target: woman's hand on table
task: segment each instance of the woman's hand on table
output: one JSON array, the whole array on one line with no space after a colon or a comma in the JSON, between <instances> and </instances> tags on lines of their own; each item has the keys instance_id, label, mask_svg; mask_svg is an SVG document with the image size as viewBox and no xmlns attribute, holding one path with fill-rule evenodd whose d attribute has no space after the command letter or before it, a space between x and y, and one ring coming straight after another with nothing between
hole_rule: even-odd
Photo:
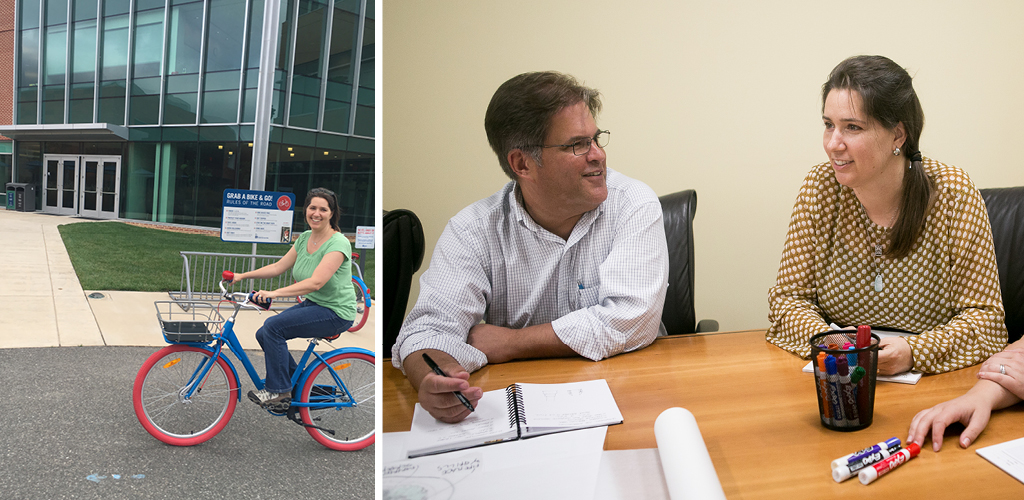
<instances>
[{"instance_id":1,"label":"woman's hand on table","mask_svg":"<svg viewBox=\"0 0 1024 500\"><path fill-rule=\"evenodd\" d=\"M1018 349L1009 349L995 354L983 363L977 375L979 379L988 380L996 383L1012 393L1018 398L1024 399L1024 350Z\"/></svg>"},{"instance_id":2,"label":"woman's hand on table","mask_svg":"<svg viewBox=\"0 0 1024 500\"><path fill-rule=\"evenodd\" d=\"M989 421L994 402L983 392L972 389L968 393L920 412L913 418L908 433L907 443L913 442L921 446L930 434L933 444L933 450L937 452L941 449L945 430L949 425L958 422L964 425L966 429L960 434L959 444L963 449L971 445L984 429Z\"/></svg>"},{"instance_id":3,"label":"woman's hand on table","mask_svg":"<svg viewBox=\"0 0 1024 500\"><path fill-rule=\"evenodd\" d=\"M913 366L913 355L909 344L907 340L901 337L888 337L880 340L879 344L878 359L878 373L882 375L892 375L909 371Z\"/></svg>"}]
</instances>

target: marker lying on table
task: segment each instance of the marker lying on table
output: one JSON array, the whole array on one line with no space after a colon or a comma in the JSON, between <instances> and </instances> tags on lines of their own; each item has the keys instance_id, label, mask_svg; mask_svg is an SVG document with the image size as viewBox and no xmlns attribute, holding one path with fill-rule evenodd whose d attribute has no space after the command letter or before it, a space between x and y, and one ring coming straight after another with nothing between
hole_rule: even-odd
<instances>
[{"instance_id":1,"label":"marker lying on table","mask_svg":"<svg viewBox=\"0 0 1024 500\"><path fill-rule=\"evenodd\" d=\"M848 454L833 461L831 466L833 470L841 465L847 465L863 457L882 449L887 449L901 445L900 439L896 437L892 437L883 442L878 443L874 445L850 454Z\"/></svg>"},{"instance_id":2,"label":"marker lying on table","mask_svg":"<svg viewBox=\"0 0 1024 500\"><path fill-rule=\"evenodd\" d=\"M860 471L858 476L861 483L865 485L869 484L879 477L915 457L920 453L920 447L915 443L910 443L907 447L894 454L880 463L875 464Z\"/></svg>"},{"instance_id":3,"label":"marker lying on table","mask_svg":"<svg viewBox=\"0 0 1024 500\"><path fill-rule=\"evenodd\" d=\"M434 373L443 377L449 377L425 352L422 356L424 360ZM476 411L471 404L460 391L453 391L454 394L464 406L471 411Z\"/></svg>"},{"instance_id":4,"label":"marker lying on table","mask_svg":"<svg viewBox=\"0 0 1024 500\"><path fill-rule=\"evenodd\" d=\"M838 483L846 480L858 474L859 471L887 459L894 454L901 451L901 446L898 444L887 449L883 448L878 451L863 457L853 462L846 465L842 465L832 470L833 479Z\"/></svg>"}]
</instances>

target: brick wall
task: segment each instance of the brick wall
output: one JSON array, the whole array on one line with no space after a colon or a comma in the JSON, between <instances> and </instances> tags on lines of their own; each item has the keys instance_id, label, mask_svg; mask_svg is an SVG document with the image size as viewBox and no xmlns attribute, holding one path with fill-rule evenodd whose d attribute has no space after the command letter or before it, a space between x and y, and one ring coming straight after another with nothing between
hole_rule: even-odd
<instances>
[{"instance_id":1,"label":"brick wall","mask_svg":"<svg viewBox=\"0 0 1024 500\"><path fill-rule=\"evenodd\" d=\"M0 124L5 125L12 124L14 93L13 83L14 79L14 69L13 64L14 60L15 20L15 0L0 0ZM0 136L4 140L8 139Z\"/></svg>"}]
</instances>

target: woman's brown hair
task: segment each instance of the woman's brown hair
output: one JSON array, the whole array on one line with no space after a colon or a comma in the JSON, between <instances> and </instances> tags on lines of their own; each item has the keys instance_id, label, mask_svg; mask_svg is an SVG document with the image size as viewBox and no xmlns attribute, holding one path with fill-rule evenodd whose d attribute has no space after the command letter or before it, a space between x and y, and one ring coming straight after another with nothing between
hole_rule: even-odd
<instances>
[{"instance_id":1,"label":"woman's brown hair","mask_svg":"<svg viewBox=\"0 0 1024 500\"><path fill-rule=\"evenodd\" d=\"M923 110L912 84L912 79L906 70L888 58L881 56L855 56L845 60L834 68L822 88L822 101L823 105L830 91L836 89L855 91L861 96L864 113L891 130L902 122L907 136L900 153L910 161L909 169L904 176L898 217L891 231L891 244L886 253L893 258L900 258L908 255L924 223L933 189L932 183L922 168L919 142L924 123Z\"/></svg>"}]
</instances>

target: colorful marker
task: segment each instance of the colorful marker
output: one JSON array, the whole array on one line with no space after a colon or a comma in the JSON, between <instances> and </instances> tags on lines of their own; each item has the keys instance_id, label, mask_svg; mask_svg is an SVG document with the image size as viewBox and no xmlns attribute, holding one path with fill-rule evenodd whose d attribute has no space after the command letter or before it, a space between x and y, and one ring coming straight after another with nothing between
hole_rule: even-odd
<instances>
[{"instance_id":1,"label":"colorful marker","mask_svg":"<svg viewBox=\"0 0 1024 500\"><path fill-rule=\"evenodd\" d=\"M868 347L871 342L871 327L868 325L861 325L857 327L856 346L858 349Z\"/></svg>"},{"instance_id":2,"label":"colorful marker","mask_svg":"<svg viewBox=\"0 0 1024 500\"><path fill-rule=\"evenodd\" d=\"M822 351L817 357L817 373L819 388L819 395L822 410L821 413L823 422L827 424L832 424L832 414L828 394L828 387L825 360L828 355Z\"/></svg>"},{"instance_id":3,"label":"colorful marker","mask_svg":"<svg viewBox=\"0 0 1024 500\"><path fill-rule=\"evenodd\" d=\"M860 482L865 485L869 484L879 477L883 475L915 457L920 453L920 447L915 443L911 443L906 447L883 461L861 470L858 475Z\"/></svg>"},{"instance_id":4,"label":"colorful marker","mask_svg":"<svg viewBox=\"0 0 1024 500\"><path fill-rule=\"evenodd\" d=\"M851 463L860 460L869 455L885 449L889 449L899 447L901 443L900 439L894 437L872 446L867 451L849 458L847 463Z\"/></svg>"},{"instance_id":5,"label":"colorful marker","mask_svg":"<svg viewBox=\"0 0 1024 500\"><path fill-rule=\"evenodd\" d=\"M867 421L871 419L869 412L869 406L872 395L870 389L870 381L867 376L862 376L858 381L858 399L859 407L863 409L860 413L861 418ZM872 342L871 329L870 325L860 325L857 329L857 336L856 345L858 349L870 347ZM857 365L865 370L865 374L874 373L874 369L875 357L871 351L864 351L863 356L859 356Z\"/></svg>"},{"instance_id":6,"label":"colorful marker","mask_svg":"<svg viewBox=\"0 0 1024 500\"><path fill-rule=\"evenodd\" d=\"M847 465L860 458L862 458L881 449L887 449L892 448L901 444L900 438L893 437L884 441L855 452L833 460L831 467L834 469L842 465Z\"/></svg>"},{"instance_id":7,"label":"colorful marker","mask_svg":"<svg viewBox=\"0 0 1024 500\"><path fill-rule=\"evenodd\" d=\"M840 398L843 414L846 419L848 425L852 427L859 426L859 414L856 388L853 384L850 376L847 357L843 356L839 356L836 360L840 393Z\"/></svg>"},{"instance_id":8,"label":"colorful marker","mask_svg":"<svg viewBox=\"0 0 1024 500\"><path fill-rule=\"evenodd\" d=\"M842 465L832 470L833 478L836 482L842 482L857 474L861 469L880 462L901 450L901 446L897 445L894 447L880 450L864 457L859 460L847 465Z\"/></svg>"},{"instance_id":9,"label":"colorful marker","mask_svg":"<svg viewBox=\"0 0 1024 500\"><path fill-rule=\"evenodd\" d=\"M857 366L851 373L851 383L856 384L866 375L866 371L863 367Z\"/></svg>"},{"instance_id":10,"label":"colorful marker","mask_svg":"<svg viewBox=\"0 0 1024 500\"><path fill-rule=\"evenodd\" d=\"M825 359L827 377L828 381L828 389L829 401L831 405L833 418L833 425L837 427L846 427L847 423L845 419L840 400L839 375L838 377L836 358L829 354Z\"/></svg>"}]
</instances>

